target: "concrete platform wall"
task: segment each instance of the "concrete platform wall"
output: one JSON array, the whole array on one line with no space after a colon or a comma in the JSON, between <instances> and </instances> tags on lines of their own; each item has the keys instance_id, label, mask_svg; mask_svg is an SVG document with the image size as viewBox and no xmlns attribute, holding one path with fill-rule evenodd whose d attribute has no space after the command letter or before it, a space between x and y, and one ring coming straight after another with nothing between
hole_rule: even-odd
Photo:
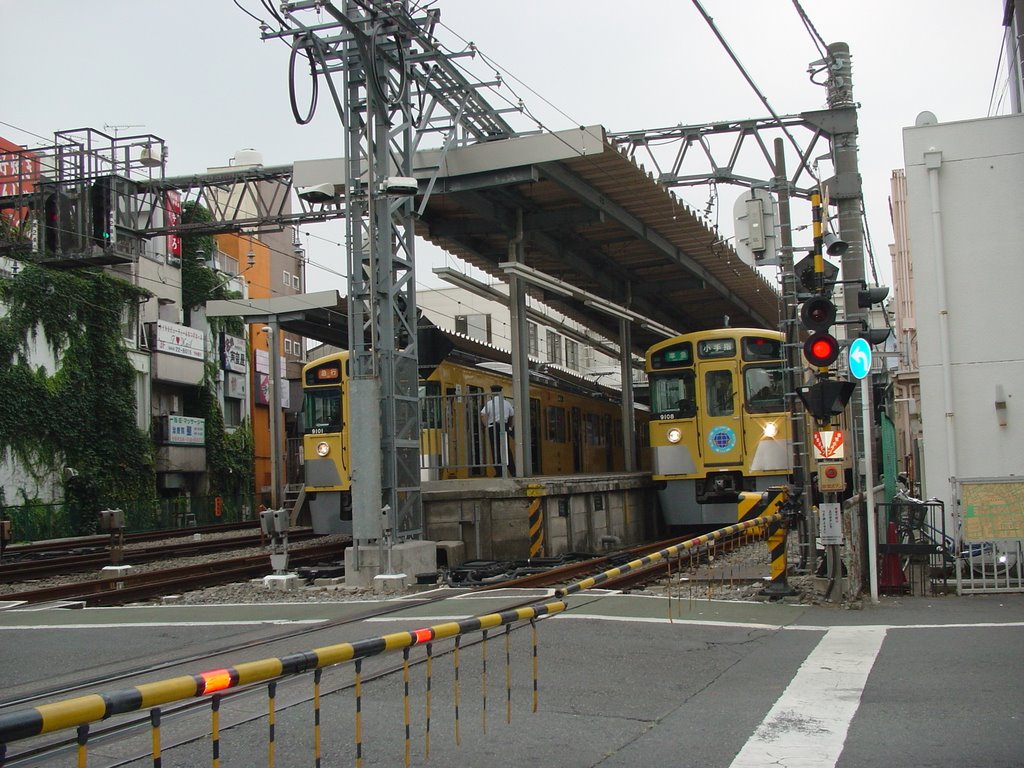
<instances>
[{"instance_id":1,"label":"concrete platform wall","mask_svg":"<svg viewBox=\"0 0 1024 768\"><path fill-rule=\"evenodd\" d=\"M561 477L504 478L459 481L424 482L421 489L424 505L425 537L431 541L454 540L463 542L466 559L516 560L530 557L530 508L538 499L543 517L541 528L544 534L544 556L552 556L571 551L599 551L615 546L637 543L654 534L659 525L653 484L644 472L614 475Z\"/></svg>"}]
</instances>

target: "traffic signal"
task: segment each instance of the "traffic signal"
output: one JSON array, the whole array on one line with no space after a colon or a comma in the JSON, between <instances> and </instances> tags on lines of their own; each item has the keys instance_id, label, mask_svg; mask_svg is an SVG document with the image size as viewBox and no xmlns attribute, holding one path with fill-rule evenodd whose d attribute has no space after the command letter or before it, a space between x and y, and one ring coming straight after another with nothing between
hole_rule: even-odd
<instances>
[{"instance_id":1,"label":"traffic signal","mask_svg":"<svg viewBox=\"0 0 1024 768\"><path fill-rule=\"evenodd\" d=\"M889 286L864 287L857 292L858 307L862 309L871 309L875 304L879 304L885 300L889 292ZM884 343L891 334L891 329L888 325L882 328L872 328L866 321L858 336L864 339L872 346Z\"/></svg>"},{"instance_id":2,"label":"traffic signal","mask_svg":"<svg viewBox=\"0 0 1024 768\"><path fill-rule=\"evenodd\" d=\"M824 423L830 421L832 417L841 414L857 386L855 382L832 379L823 377L811 385L799 387L797 393L807 409L818 422Z\"/></svg>"},{"instance_id":3,"label":"traffic signal","mask_svg":"<svg viewBox=\"0 0 1024 768\"><path fill-rule=\"evenodd\" d=\"M114 220L113 191L110 177L103 177L94 182L90 189L91 228L90 233L92 241L95 245L105 248L109 247L113 242L114 236Z\"/></svg>"},{"instance_id":4,"label":"traffic signal","mask_svg":"<svg viewBox=\"0 0 1024 768\"><path fill-rule=\"evenodd\" d=\"M52 193L46 196L44 204L44 244L46 253L57 253L60 249L60 222L58 202L58 197L57 193Z\"/></svg>"},{"instance_id":5,"label":"traffic signal","mask_svg":"<svg viewBox=\"0 0 1024 768\"><path fill-rule=\"evenodd\" d=\"M838 340L828 331L836 321L837 309L834 303L826 296L815 296L804 302L800 310L800 319L803 326L810 334L803 346L804 357L811 366L818 368L827 368L835 362L839 355L840 348Z\"/></svg>"}]
</instances>

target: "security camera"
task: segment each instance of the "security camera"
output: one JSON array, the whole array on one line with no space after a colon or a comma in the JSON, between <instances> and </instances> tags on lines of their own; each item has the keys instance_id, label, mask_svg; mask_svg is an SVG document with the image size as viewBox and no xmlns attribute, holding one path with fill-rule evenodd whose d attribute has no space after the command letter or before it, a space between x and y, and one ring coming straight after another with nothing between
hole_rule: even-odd
<instances>
[{"instance_id":1,"label":"security camera","mask_svg":"<svg viewBox=\"0 0 1024 768\"><path fill-rule=\"evenodd\" d=\"M330 202L336 199L335 187L333 183L322 183L297 188L297 193L300 199L311 204L322 204Z\"/></svg>"},{"instance_id":2,"label":"security camera","mask_svg":"<svg viewBox=\"0 0 1024 768\"><path fill-rule=\"evenodd\" d=\"M410 177L395 176L384 178L383 187L386 194L401 196L408 196L415 195L418 190L418 183L417 179Z\"/></svg>"},{"instance_id":3,"label":"security camera","mask_svg":"<svg viewBox=\"0 0 1024 768\"><path fill-rule=\"evenodd\" d=\"M264 326L260 330L264 333L270 333L271 329L269 326Z\"/></svg>"}]
</instances>

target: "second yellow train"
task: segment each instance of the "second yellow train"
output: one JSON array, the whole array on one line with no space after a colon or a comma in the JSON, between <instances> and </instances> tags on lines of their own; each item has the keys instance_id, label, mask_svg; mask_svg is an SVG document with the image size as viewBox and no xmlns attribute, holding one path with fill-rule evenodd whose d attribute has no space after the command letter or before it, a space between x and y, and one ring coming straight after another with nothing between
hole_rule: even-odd
<instances>
[{"instance_id":1,"label":"second yellow train","mask_svg":"<svg viewBox=\"0 0 1024 768\"><path fill-rule=\"evenodd\" d=\"M428 481L493 477L499 473L500 459L496 459L482 413L496 386L513 407L510 365L493 354L497 350L432 327L430 344L421 341L420 380L420 417L421 479ZM532 475L590 474L624 470L625 456L621 406L612 391L562 371L531 371L528 408L533 462ZM314 520L330 520L331 532L351 532L352 513L351 446L346 425L351 423L347 350L311 361L303 368L305 492ZM640 469L649 469L647 410L637 408L633 453ZM513 455L515 435L505 434L507 456ZM442 350L432 356L428 350Z\"/></svg>"},{"instance_id":2,"label":"second yellow train","mask_svg":"<svg viewBox=\"0 0 1024 768\"><path fill-rule=\"evenodd\" d=\"M664 520L669 525L696 526L725 526L746 518L742 491L760 492L789 482L792 445L785 381L783 337L779 332L745 328L725 328L676 336L653 345L645 354L650 390L650 440L653 479L659 484L658 496ZM758 511L751 504L750 516Z\"/></svg>"}]
</instances>

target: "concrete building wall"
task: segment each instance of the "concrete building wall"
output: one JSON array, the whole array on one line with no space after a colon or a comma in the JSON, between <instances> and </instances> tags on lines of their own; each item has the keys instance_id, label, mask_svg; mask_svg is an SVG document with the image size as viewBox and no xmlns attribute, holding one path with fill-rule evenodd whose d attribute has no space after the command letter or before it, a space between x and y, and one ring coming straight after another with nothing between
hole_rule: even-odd
<instances>
[{"instance_id":1,"label":"concrete building wall","mask_svg":"<svg viewBox=\"0 0 1024 768\"><path fill-rule=\"evenodd\" d=\"M1021 198L1024 191L1024 116L1013 115L944 124L923 125L904 129L909 231L912 250L924 444L924 494L942 499L950 509L956 478L1024 476L1024 335L1021 331L1021 289L1024 284L1024 219L1021 215ZM1005 395L1007 425L998 424L996 404L998 389Z\"/></svg>"}]
</instances>

